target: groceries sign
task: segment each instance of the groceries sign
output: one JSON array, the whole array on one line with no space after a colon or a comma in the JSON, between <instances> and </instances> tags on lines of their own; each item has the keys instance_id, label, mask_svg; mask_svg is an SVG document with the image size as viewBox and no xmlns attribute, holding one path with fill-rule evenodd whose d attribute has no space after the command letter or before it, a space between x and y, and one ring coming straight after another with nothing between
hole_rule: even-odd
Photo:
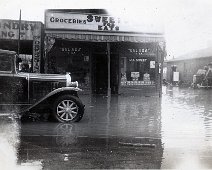
<instances>
[{"instance_id":1,"label":"groceries sign","mask_svg":"<svg viewBox=\"0 0 212 170\"><path fill-rule=\"evenodd\" d=\"M103 31L127 31L122 29L124 28L122 27L123 23L121 23L120 18L116 18L112 16L101 15L97 14L78 14L72 13L74 14L68 13L60 13L54 12L48 11L50 12L46 12L45 17L45 24L46 28L55 29L64 29L83 30Z\"/></svg>"}]
</instances>

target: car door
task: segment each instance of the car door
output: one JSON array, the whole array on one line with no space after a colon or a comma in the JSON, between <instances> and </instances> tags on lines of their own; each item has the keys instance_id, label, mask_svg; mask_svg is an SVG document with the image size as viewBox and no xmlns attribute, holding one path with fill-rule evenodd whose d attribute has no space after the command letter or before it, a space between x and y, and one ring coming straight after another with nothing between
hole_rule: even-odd
<instances>
[{"instance_id":1,"label":"car door","mask_svg":"<svg viewBox=\"0 0 212 170\"><path fill-rule=\"evenodd\" d=\"M13 55L4 54L0 54L0 103L3 104L16 104L27 103L28 101L28 74L22 74L16 73L15 68L14 62L15 60L15 56Z\"/></svg>"},{"instance_id":2,"label":"car door","mask_svg":"<svg viewBox=\"0 0 212 170\"><path fill-rule=\"evenodd\" d=\"M29 73L16 73L18 74L13 74L12 80L13 82L12 84L13 88L12 86L13 92L13 103L16 104L27 104L29 101L29 87L28 89L29 83Z\"/></svg>"},{"instance_id":3,"label":"car door","mask_svg":"<svg viewBox=\"0 0 212 170\"><path fill-rule=\"evenodd\" d=\"M11 103L12 101L12 86L13 82L12 81L13 77L12 68L12 56L8 56L4 54L0 54L0 102L3 104L7 103Z\"/></svg>"}]
</instances>

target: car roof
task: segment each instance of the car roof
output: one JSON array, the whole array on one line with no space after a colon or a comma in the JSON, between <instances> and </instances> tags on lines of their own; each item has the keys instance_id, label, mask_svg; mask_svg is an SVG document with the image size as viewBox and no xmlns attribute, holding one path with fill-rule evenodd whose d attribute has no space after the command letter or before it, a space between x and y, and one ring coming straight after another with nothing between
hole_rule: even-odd
<instances>
[{"instance_id":1,"label":"car roof","mask_svg":"<svg viewBox=\"0 0 212 170\"><path fill-rule=\"evenodd\" d=\"M13 55L17 53L14 51L12 51L0 49L0 54L8 54Z\"/></svg>"}]
</instances>

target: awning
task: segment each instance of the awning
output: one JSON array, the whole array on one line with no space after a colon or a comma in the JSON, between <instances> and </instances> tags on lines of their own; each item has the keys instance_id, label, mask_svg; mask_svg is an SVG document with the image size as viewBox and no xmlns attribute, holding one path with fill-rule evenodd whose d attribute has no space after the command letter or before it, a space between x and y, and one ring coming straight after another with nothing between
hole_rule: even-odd
<instances>
[{"instance_id":1,"label":"awning","mask_svg":"<svg viewBox=\"0 0 212 170\"><path fill-rule=\"evenodd\" d=\"M77 41L81 41L100 42L141 42L145 43L150 42L165 42L165 40L162 34L136 34L130 33L132 34L126 33L113 33L115 34L109 33L111 34L104 33L100 34L98 31L98 33L94 32L85 32L81 33L77 32L66 32L46 31L46 36L53 38L60 39L64 39Z\"/></svg>"}]
</instances>

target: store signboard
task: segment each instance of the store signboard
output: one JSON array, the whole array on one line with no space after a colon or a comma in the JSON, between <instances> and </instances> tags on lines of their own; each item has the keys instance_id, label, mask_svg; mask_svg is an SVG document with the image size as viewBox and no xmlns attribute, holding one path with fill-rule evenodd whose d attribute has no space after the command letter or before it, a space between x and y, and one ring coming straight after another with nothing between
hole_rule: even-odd
<instances>
[{"instance_id":1,"label":"store signboard","mask_svg":"<svg viewBox=\"0 0 212 170\"><path fill-rule=\"evenodd\" d=\"M10 20L0 19L0 39L13 40L17 40L19 37L19 20ZM33 40L33 36L36 36L41 35L41 24L40 22L22 21L21 20L20 31L20 39L23 40Z\"/></svg>"},{"instance_id":2,"label":"store signboard","mask_svg":"<svg viewBox=\"0 0 212 170\"><path fill-rule=\"evenodd\" d=\"M34 36L33 45L33 72L39 73L40 71L41 55L41 36Z\"/></svg>"},{"instance_id":3,"label":"store signboard","mask_svg":"<svg viewBox=\"0 0 212 170\"><path fill-rule=\"evenodd\" d=\"M97 14L82 14L57 12L51 11L47 11L45 14L45 27L48 29L59 29L84 30L101 31L105 31L107 32L112 31L116 32L123 31L134 31L131 27L130 29L130 24L125 21L121 21L120 18L112 16Z\"/></svg>"},{"instance_id":4,"label":"store signboard","mask_svg":"<svg viewBox=\"0 0 212 170\"><path fill-rule=\"evenodd\" d=\"M41 43L42 39L41 38L42 28L42 24L41 22L25 21L22 20L20 25L20 40L29 40L33 41L33 51L32 53L33 57L32 58L33 72L40 72L40 63L42 51L41 50ZM11 40L11 41L19 39L19 20L9 20L1 19L0 22L0 40Z\"/></svg>"},{"instance_id":5,"label":"store signboard","mask_svg":"<svg viewBox=\"0 0 212 170\"><path fill-rule=\"evenodd\" d=\"M150 61L150 68L155 68L155 61Z\"/></svg>"}]
</instances>

